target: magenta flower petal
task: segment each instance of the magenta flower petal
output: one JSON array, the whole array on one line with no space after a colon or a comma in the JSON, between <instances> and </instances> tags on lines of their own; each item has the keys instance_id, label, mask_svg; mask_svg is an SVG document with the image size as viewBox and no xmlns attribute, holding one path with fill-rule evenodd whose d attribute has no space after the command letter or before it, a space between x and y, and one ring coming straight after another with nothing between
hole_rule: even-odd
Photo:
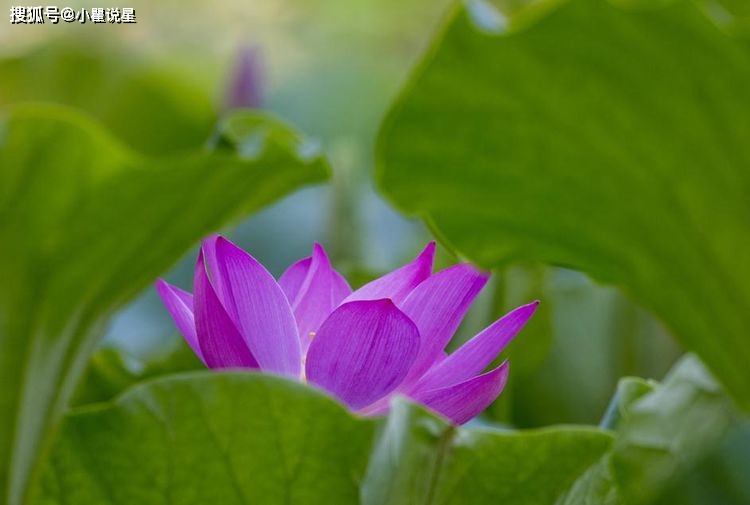
<instances>
[{"instance_id":1,"label":"magenta flower petal","mask_svg":"<svg viewBox=\"0 0 750 505\"><path fill-rule=\"evenodd\" d=\"M219 239L224 239L219 235L212 235L203 240L199 254L199 258L203 257L206 270L210 276L210 280L215 292L221 301L225 293L231 289L226 284L227 280L220 274L218 266L219 262L216 252L216 245Z\"/></svg>"},{"instance_id":2,"label":"magenta flower petal","mask_svg":"<svg viewBox=\"0 0 750 505\"><path fill-rule=\"evenodd\" d=\"M301 370L301 355L296 323L287 298L272 275L250 255L222 237L215 237L204 241L203 250L206 257L206 265L217 295L228 316L235 324L261 368L265 371L299 377Z\"/></svg>"},{"instance_id":3,"label":"magenta flower petal","mask_svg":"<svg viewBox=\"0 0 750 505\"><path fill-rule=\"evenodd\" d=\"M302 350L306 351L315 333L323 322L333 310L351 291L347 283L333 268L322 246L316 243L314 247L310 265L306 276L292 304L292 308L297 322Z\"/></svg>"},{"instance_id":4,"label":"magenta flower petal","mask_svg":"<svg viewBox=\"0 0 750 505\"><path fill-rule=\"evenodd\" d=\"M356 290L343 301L347 302L358 300L370 300L388 298L399 304L404 300L414 288L431 275L436 243L431 242L412 262L369 283Z\"/></svg>"},{"instance_id":5,"label":"magenta flower petal","mask_svg":"<svg viewBox=\"0 0 750 505\"><path fill-rule=\"evenodd\" d=\"M461 382L482 372L500 353L530 319L540 302L536 301L529 304L518 307L495 322L463 345L443 360L433 366L422 378L416 386L416 389L435 389Z\"/></svg>"},{"instance_id":6,"label":"magenta flower petal","mask_svg":"<svg viewBox=\"0 0 750 505\"><path fill-rule=\"evenodd\" d=\"M410 395L414 400L441 414L457 424L462 424L468 421L480 413L492 403L499 395L507 382L509 368L507 360L496 369L463 382L439 389L418 391Z\"/></svg>"},{"instance_id":7,"label":"magenta flower petal","mask_svg":"<svg viewBox=\"0 0 750 505\"><path fill-rule=\"evenodd\" d=\"M294 263L283 273L279 279L279 284L286 295L291 305L296 299L300 289L305 281L312 263L313 258L311 256L302 259ZM347 281L336 270L331 267L326 255L325 259L329 264L331 272L331 281L332 297L340 302L349 295L352 291Z\"/></svg>"},{"instance_id":8,"label":"magenta flower petal","mask_svg":"<svg viewBox=\"0 0 750 505\"><path fill-rule=\"evenodd\" d=\"M531 317L538 302L520 307L497 321L448 356L444 349L489 276L468 265L457 265L431 275L435 246L432 242L413 262L368 284L353 293L346 281L332 266L322 246L314 244L312 256L292 264L277 282L254 258L220 236L205 239L196 265L193 296L159 279L155 286L175 323L193 349L209 368L258 368L307 381L332 393L359 415L370 416L387 412L394 395L403 394L461 424L478 414L499 395L507 379L508 364L478 376Z\"/></svg>"},{"instance_id":9,"label":"magenta flower petal","mask_svg":"<svg viewBox=\"0 0 750 505\"><path fill-rule=\"evenodd\" d=\"M394 390L405 377L417 354L419 343L419 333L413 322L388 299L371 301L357 301L346 303L337 308L322 324L311 344L306 359L306 376L309 381L334 394L353 409L359 409L374 402Z\"/></svg>"},{"instance_id":10,"label":"magenta flower petal","mask_svg":"<svg viewBox=\"0 0 750 505\"><path fill-rule=\"evenodd\" d=\"M489 275L480 272L466 264L459 264L445 269L427 279L414 289L401 306L402 310L414 321L420 331L421 345L417 359L405 382L405 385L415 382L437 361L441 359L443 350L452 337L471 304L488 280Z\"/></svg>"},{"instance_id":11,"label":"magenta flower petal","mask_svg":"<svg viewBox=\"0 0 750 505\"><path fill-rule=\"evenodd\" d=\"M196 331L201 353L207 366L211 368L258 368L258 362L248 348L246 342L225 310L209 281L203 259L204 255L200 254L196 267L194 279L195 296L194 301Z\"/></svg>"},{"instance_id":12,"label":"magenta flower petal","mask_svg":"<svg viewBox=\"0 0 750 505\"><path fill-rule=\"evenodd\" d=\"M285 294L291 306L294 301L307 276L312 261L312 257L306 257L292 264L281 276L278 281L278 283Z\"/></svg>"},{"instance_id":13,"label":"magenta flower petal","mask_svg":"<svg viewBox=\"0 0 750 505\"><path fill-rule=\"evenodd\" d=\"M162 279L158 279L156 283L156 290L182 335L195 354L205 363L197 337L193 312L193 295L182 290L168 283Z\"/></svg>"}]
</instances>

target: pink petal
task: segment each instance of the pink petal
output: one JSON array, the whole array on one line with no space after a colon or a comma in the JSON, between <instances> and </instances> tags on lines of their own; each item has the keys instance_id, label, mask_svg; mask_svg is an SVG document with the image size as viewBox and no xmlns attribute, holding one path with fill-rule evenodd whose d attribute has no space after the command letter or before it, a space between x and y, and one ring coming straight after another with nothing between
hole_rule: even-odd
<instances>
[{"instance_id":1,"label":"pink petal","mask_svg":"<svg viewBox=\"0 0 750 505\"><path fill-rule=\"evenodd\" d=\"M433 366L419 381L416 388L424 390L440 388L463 381L480 373L492 362L523 327L533 315L539 303L539 301L518 307L495 322L463 345L443 360Z\"/></svg>"},{"instance_id":2,"label":"pink petal","mask_svg":"<svg viewBox=\"0 0 750 505\"><path fill-rule=\"evenodd\" d=\"M295 377L299 377L301 369L300 347L295 319L286 296L273 277L259 262L246 252L222 237L217 237L204 240L203 251L206 256L206 262L211 278L211 282L222 305L244 339L261 368L266 371Z\"/></svg>"},{"instance_id":3,"label":"pink petal","mask_svg":"<svg viewBox=\"0 0 750 505\"><path fill-rule=\"evenodd\" d=\"M350 302L337 308L321 326L311 344L307 355L306 376L309 381L327 390L339 398L353 409L358 409L376 401L396 388L405 376L416 357L419 344L419 333L413 322L388 299Z\"/></svg>"},{"instance_id":4,"label":"pink petal","mask_svg":"<svg viewBox=\"0 0 750 505\"><path fill-rule=\"evenodd\" d=\"M368 300L388 298L399 304L404 300L415 287L430 276L435 252L435 242L430 242L422 252L413 261L406 265L366 284L347 297L343 302L348 302L356 300Z\"/></svg>"},{"instance_id":5,"label":"pink petal","mask_svg":"<svg viewBox=\"0 0 750 505\"><path fill-rule=\"evenodd\" d=\"M474 299L488 281L489 275L480 272L466 264L459 264L445 269L427 279L414 289L401 306L403 311L419 327L421 342L418 357L409 373L404 385L413 384L437 361L442 358L442 351L449 342Z\"/></svg>"},{"instance_id":6,"label":"pink petal","mask_svg":"<svg viewBox=\"0 0 750 505\"><path fill-rule=\"evenodd\" d=\"M258 368L258 364L235 325L226 312L209 281L201 252L196 266L194 282L195 290L194 304L197 339L200 346L201 353L207 366L211 368Z\"/></svg>"},{"instance_id":7,"label":"pink petal","mask_svg":"<svg viewBox=\"0 0 750 505\"><path fill-rule=\"evenodd\" d=\"M323 322L347 295L351 293L351 290L346 282L333 268L322 246L316 243L313 249L310 266L293 302L292 307L298 326L302 351L306 351L314 334Z\"/></svg>"},{"instance_id":8,"label":"pink petal","mask_svg":"<svg viewBox=\"0 0 750 505\"><path fill-rule=\"evenodd\" d=\"M290 305L294 302L301 287L306 278L312 261L312 257L308 257L300 260L291 265L281 276L278 282L281 288L287 297Z\"/></svg>"},{"instance_id":9,"label":"pink petal","mask_svg":"<svg viewBox=\"0 0 750 505\"><path fill-rule=\"evenodd\" d=\"M205 363L201 352L196 333L193 311L193 295L168 283L162 279L158 279L156 283L156 290L161 299L174 321L178 329L196 355Z\"/></svg>"},{"instance_id":10,"label":"pink petal","mask_svg":"<svg viewBox=\"0 0 750 505\"><path fill-rule=\"evenodd\" d=\"M441 414L457 424L462 424L468 421L486 409L501 393L507 381L509 368L507 360L496 369L463 382L439 389L416 392L410 395L414 400Z\"/></svg>"}]
</instances>

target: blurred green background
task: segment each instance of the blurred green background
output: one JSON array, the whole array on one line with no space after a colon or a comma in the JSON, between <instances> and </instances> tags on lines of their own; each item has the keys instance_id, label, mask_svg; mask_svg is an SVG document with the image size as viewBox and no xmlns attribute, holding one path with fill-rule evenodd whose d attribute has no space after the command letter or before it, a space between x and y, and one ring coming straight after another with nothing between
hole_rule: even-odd
<instances>
[{"instance_id":1,"label":"blurred green background","mask_svg":"<svg viewBox=\"0 0 750 505\"><path fill-rule=\"evenodd\" d=\"M140 155L166 159L215 143L218 123L229 114L225 95L241 48L256 48L262 100L257 108L283 120L319 146L331 165L331 180L326 184L306 187L222 231L278 275L293 261L309 254L313 241L323 242L337 267L357 285L407 260L433 236L420 220L406 217L385 201L374 187L376 137L391 105L454 7L448 1L400 0L349 2L339 0L267 1L259 2L132 1L119 7L135 7L136 25L57 24L21 25L0 24L0 108L5 111L22 102L51 102L80 109L102 123L119 141ZM469 337L506 310L536 298L543 300L538 313L509 351L513 367L509 386L483 420L523 429L570 423L599 424L621 377L630 376L661 380L685 350L660 321L620 289L599 283L577 270L549 266L532 258L506 263L498 270L464 323L454 344ZM108 399L135 376L154 375L195 366L151 287L113 315L75 400L79 403ZM684 478L669 485L659 503L750 503L750 433L744 420ZM167 272L167 280L186 289L191 288L193 250ZM731 13L748 14L747 6L739 1L711 4L719 22ZM495 20L485 4L474 4L472 12L491 26ZM435 228L450 235L452 228L424 209L408 209L429 216ZM509 14L525 6L525 1L495 5ZM440 267L458 260L451 251L441 248ZM744 18L736 17L730 31L742 33ZM86 2L69 2L76 9L93 7ZM712 97L700 97L709 109ZM406 117L412 104L402 105Z\"/></svg>"}]
</instances>

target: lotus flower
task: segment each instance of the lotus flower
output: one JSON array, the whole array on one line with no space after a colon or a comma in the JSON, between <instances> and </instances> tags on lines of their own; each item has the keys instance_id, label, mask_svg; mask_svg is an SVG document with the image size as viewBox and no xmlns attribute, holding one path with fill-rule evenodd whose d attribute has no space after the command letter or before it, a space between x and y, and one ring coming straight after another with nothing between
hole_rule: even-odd
<instances>
[{"instance_id":1,"label":"lotus flower","mask_svg":"<svg viewBox=\"0 0 750 505\"><path fill-rule=\"evenodd\" d=\"M533 314L538 302L519 307L492 324L449 355L444 350L468 309L490 277L467 264L457 264L432 275L435 246L432 242L410 263L353 291L342 276L334 270L322 246L315 244L311 256L292 264L278 281L250 255L222 237L214 236L204 241L196 264L193 295L159 279L156 288L177 326L197 356L211 369L243 368L256 369L297 379L324 389L360 415L385 414L394 395L405 395L461 425L483 411L501 392L508 377L508 361L490 371L482 373Z\"/></svg>"},{"instance_id":2,"label":"lotus flower","mask_svg":"<svg viewBox=\"0 0 750 505\"><path fill-rule=\"evenodd\" d=\"M262 103L264 73L262 55L259 47L246 45L240 48L235 59L231 72L225 98L225 105L227 109L246 108L259 108Z\"/></svg>"}]
</instances>

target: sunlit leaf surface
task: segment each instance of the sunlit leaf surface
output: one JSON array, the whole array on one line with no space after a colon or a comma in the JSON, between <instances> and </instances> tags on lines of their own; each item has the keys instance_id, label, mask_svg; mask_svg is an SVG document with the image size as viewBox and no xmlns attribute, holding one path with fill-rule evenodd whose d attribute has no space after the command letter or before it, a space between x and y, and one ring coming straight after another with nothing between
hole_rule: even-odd
<instances>
[{"instance_id":1,"label":"sunlit leaf surface","mask_svg":"<svg viewBox=\"0 0 750 505\"><path fill-rule=\"evenodd\" d=\"M695 350L743 407L750 408L750 338L750 253L750 92L750 46L721 32L693 2L678 1L646 9L621 8L600 0L569 0L533 16L510 20L510 32L500 33L507 24L484 7L456 10L389 114L381 132L378 154L380 188L401 210L424 217L446 244L485 267L499 267L514 261L551 263L584 271L601 281L618 285L662 319L687 348Z\"/></svg>"},{"instance_id":2,"label":"sunlit leaf surface","mask_svg":"<svg viewBox=\"0 0 750 505\"><path fill-rule=\"evenodd\" d=\"M267 375L247 374L217 374L205 372L160 379L131 390L113 403L80 409L68 416L31 502L47 504L133 503L146 504L305 504L318 503L350 505L361 499L364 504L494 504L500 496L508 505L545 504L553 500L612 445L611 434L591 428L555 428L523 433L454 427L413 405L398 401L394 414L386 421L357 418L325 395L297 383ZM564 460L554 457L564 451Z\"/></svg>"}]
</instances>

